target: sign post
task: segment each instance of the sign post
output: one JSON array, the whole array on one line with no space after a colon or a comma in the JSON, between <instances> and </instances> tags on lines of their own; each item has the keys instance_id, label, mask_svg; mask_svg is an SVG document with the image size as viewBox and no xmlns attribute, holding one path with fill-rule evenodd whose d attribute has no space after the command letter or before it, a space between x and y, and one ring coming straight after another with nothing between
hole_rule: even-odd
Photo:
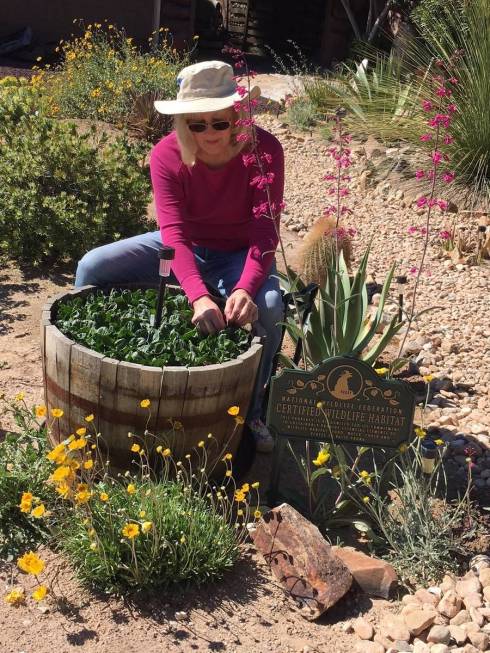
<instances>
[{"instance_id":1,"label":"sign post","mask_svg":"<svg viewBox=\"0 0 490 653\"><path fill-rule=\"evenodd\" d=\"M415 409L415 395L405 382L398 380L384 380L366 363L350 357L334 357L323 362L309 371L286 369L272 378L267 415L267 425L276 439L270 491L270 501L275 504L283 455L286 443L290 439L331 443L350 443L373 447L394 448L412 437L413 418Z\"/></svg>"}]
</instances>

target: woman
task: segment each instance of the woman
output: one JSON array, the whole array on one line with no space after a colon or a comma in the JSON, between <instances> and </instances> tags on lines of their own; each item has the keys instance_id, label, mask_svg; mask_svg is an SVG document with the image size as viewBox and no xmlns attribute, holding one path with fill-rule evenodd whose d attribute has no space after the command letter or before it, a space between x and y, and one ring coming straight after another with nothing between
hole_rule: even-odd
<instances>
[{"instance_id":1,"label":"woman","mask_svg":"<svg viewBox=\"0 0 490 653\"><path fill-rule=\"evenodd\" d=\"M94 249L84 256L78 266L75 285L103 285L132 281L158 281L158 252L162 242L175 248L172 270L193 308L193 323L204 333L213 333L231 325L241 326L258 321L267 334L262 361L246 421L255 439L257 450L268 453L273 447L273 438L260 418L264 386L269 379L273 358L280 341L283 306L278 282L275 276L274 254L278 241L276 228L271 218L263 213L267 195L257 167L251 163L250 144L238 136L242 131L235 102L248 99L238 94L231 65L218 61L207 61L186 67L178 75L179 89L176 100L154 102L158 112L175 116L175 130L156 145L151 154L150 168L160 230ZM269 193L274 206L279 207L282 202L284 177L283 150L277 138L257 127L258 144L270 176ZM217 289L227 299L223 313L209 292L206 283ZM251 92L252 98L261 93L256 86ZM279 214L274 217L279 225Z\"/></svg>"}]
</instances>

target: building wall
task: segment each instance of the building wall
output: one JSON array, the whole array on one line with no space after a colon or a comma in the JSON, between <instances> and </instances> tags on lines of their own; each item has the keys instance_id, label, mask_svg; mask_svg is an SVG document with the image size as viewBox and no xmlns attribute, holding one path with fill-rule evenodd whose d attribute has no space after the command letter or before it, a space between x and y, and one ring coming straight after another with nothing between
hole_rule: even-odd
<instances>
[{"instance_id":1,"label":"building wall","mask_svg":"<svg viewBox=\"0 0 490 653\"><path fill-rule=\"evenodd\" d=\"M106 18L111 22L125 27L128 34L142 41L148 38L153 28L153 0L0 0L0 37L8 34L29 25L33 30L34 38L41 43L56 42L76 31L76 26L72 24L74 19L83 18L86 24L100 22Z\"/></svg>"}]
</instances>

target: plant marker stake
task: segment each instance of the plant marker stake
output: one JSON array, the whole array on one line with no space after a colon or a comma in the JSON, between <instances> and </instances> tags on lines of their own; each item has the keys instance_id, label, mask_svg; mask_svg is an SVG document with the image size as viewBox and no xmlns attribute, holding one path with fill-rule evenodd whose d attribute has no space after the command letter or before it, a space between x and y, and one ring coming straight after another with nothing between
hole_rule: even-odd
<instances>
[{"instance_id":1,"label":"plant marker stake","mask_svg":"<svg viewBox=\"0 0 490 653\"><path fill-rule=\"evenodd\" d=\"M395 279L399 285L398 306L399 304L398 313L398 320L400 323L403 319L403 310L404 300L403 289L403 285L407 283L407 276L399 276Z\"/></svg>"},{"instance_id":2,"label":"plant marker stake","mask_svg":"<svg viewBox=\"0 0 490 653\"><path fill-rule=\"evenodd\" d=\"M423 473L427 474L431 474L434 469L435 465L435 460L437 453L437 446L432 439L428 438L424 438L421 443L420 450L421 455L422 469Z\"/></svg>"},{"instance_id":3,"label":"plant marker stake","mask_svg":"<svg viewBox=\"0 0 490 653\"><path fill-rule=\"evenodd\" d=\"M159 289L155 320L154 327L160 328L163 307L163 303L165 294L167 279L170 275L171 267L171 262L174 258L175 252L174 248L169 246L163 246L159 251L159 275L160 279L159 284Z\"/></svg>"}]
</instances>

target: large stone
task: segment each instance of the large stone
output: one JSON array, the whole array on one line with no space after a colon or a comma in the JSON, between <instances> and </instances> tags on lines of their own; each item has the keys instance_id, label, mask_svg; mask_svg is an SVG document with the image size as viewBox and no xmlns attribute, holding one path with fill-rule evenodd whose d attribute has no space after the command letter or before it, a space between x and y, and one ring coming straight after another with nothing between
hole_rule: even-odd
<instances>
[{"instance_id":1,"label":"large stone","mask_svg":"<svg viewBox=\"0 0 490 653\"><path fill-rule=\"evenodd\" d=\"M416 610L404 615L405 622L411 634L417 636L433 624L436 616L436 611L422 610Z\"/></svg>"},{"instance_id":2,"label":"large stone","mask_svg":"<svg viewBox=\"0 0 490 653\"><path fill-rule=\"evenodd\" d=\"M425 643L420 640L416 639L418 640L414 640L413 647L414 645L413 652L414 653L429 653L429 646Z\"/></svg>"},{"instance_id":3,"label":"large stone","mask_svg":"<svg viewBox=\"0 0 490 653\"><path fill-rule=\"evenodd\" d=\"M434 594L425 589L418 589L414 595L421 603L427 603L431 604L435 606L439 602L439 598Z\"/></svg>"},{"instance_id":4,"label":"large stone","mask_svg":"<svg viewBox=\"0 0 490 653\"><path fill-rule=\"evenodd\" d=\"M460 626L450 625L449 629L452 639L457 643L455 644L461 645L465 643L467 639L467 635L465 629Z\"/></svg>"},{"instance_id":5,"label":"large stone","mask_svg":"<svg viewBox=\"0 0 490 653\"><path fill-rule=\"evenodd\" d=\"M481 591L482 587L480 582L477 576L473 572L469 572L464 578L456 582L456 592L464 599L468 594L477 593Z\"/></svg>"},{"instance_id":6,"label":"large stone","mask_svg":"<svg viewBox=\"0 0 490 653\"><path fill-rule=\"evenodd\" d=\"M476 608L470 608L469 611L472 621L477 624L480 628L484 625L485 621L485 618L481 612L480 609Z\"/></svg>"},{"instance_id":7,"label":"large stone","mask_svg":"<svg viewBox=\"0 0 490 653\"><path fill-rule=\"evenodd\" d=\"M457 615L450 620L450 624L459 626L468 622L471 621L471 617L469 611L465 610L460 610Z\"/></svg>"},{"instance_id":8,"label":"large stone","mask_svg":"<svg viewBox=\"0 0 490 653\"><path fill-rule=\"evenodd\" d=\"M442 591L444 593L450 590L455 588L456 581L453 577L449 575L445 575L441 584L440 583L440 588Z\"/></svg>"},{"instance_id":9,"label":"large stone","mask_svg":"<svg viewBox=\"0 0 490 653\"><path fill-rule=\"evenodd\" d=\"M428 634L427 641L436 644L448 644L451 637L450 633L449 628L445 626L436 625L431 628Z\"/></svg>"},{"instance_id":10,"label":"large stone","mask_svg":"<svg viewBox=\"0 0 490 653\"><path fill-rule=\"evenodd\" d=\"M477 608L482 607L483 603L482 596L479 592L468 592L463 599L465 606L468 610L471 608Z\"/></svg>"},{"instance_id":11,"label":"large stone","mask_svg":"<svg viewBox=\"0 0 490 653\"><path fill-rule=\"evenodd\" d=\"M352 576L344 563L332 553L332 548L322 536L317 528L292 507L284 503L265 514L255 528L251 530L251 536L256 547L262 554L273 572L288 594L300 606L302 615L309 620L316 619L346 594L352 584Z\"/></svg>"},{"instance_id":12,"label":"large stone","mask_svg":"<svg viewBox=\"0 0 490 653\"><path fill-rule=\"evenodd\" d=\"M440 644L435 644L431 647L430 652L433 653L449 653L450 651L449 647L445 644L439 643Z\"/></svg>"},{"instance_id":13,"label":"large stone","mask_svg":"<svg viewBox=\"0 0 490 653\"><path fill-rule=\"evenodd\" d=\"M388 563L379 559L367 555L351 547L340 547L334 546L332 549L334 554L341 559L363 591L369 595L388 598L392 589L396 586L398 581L396 573L393 567Z\"/></svg>"},{"instance_id":14,"label":"large stone","mask_svg":"<svg viewBox=\"0 0 490 653\"><path fill-rule=\"evenodd\" d=\"M490 638L486 633L480 632L473 632L468 632L468 637L471 643L474 647L480 651L487 651L490 642Z\"/></svg>"},{"instance_id":15,"label":"large stone","mask_svg":"<svg viewBox=\"0 0 490 653\"><path fill-rule=\"evenodd\" d=\"M404 641L410 641L410 632L403 617L394 615L387 615L380 621L380 633L385 637L393 641L399 640Z\"/></svg>"},{"instance_id":16,"label":"large stone","mask_svg":"<svg viewBox=\"0 0 490 653\"><path fill-rule=\"evenodd\" d=\"M354 648L355 653L385 653L385 649L380 643L372 641L358 641L355 645L355 650Z\"/></svg>"},{"instance_id":17,"label":"large stone","mask_svg":"<svg viewBox=\"0 0 490 653\"><path fill-rule=\"evenodd\" d=\"M368 621L361 616L354 621L353 626L354 631L360 639L365 640L371 640L374 635L374 629L372 625Z\"/></svg>"},{"instance_id":18,"label":"large stone","mask_svg":"<svg viewBox=\"0 0 490 653\"><path fill-rule=\"evenodd\" d=\"M490 568L482 568L484 569L480 569L479 576L479 580L481 584L484 588L490 586Z\"/></svg>"},{"instance_id":19,"label":"large stone","mask_svg":"<svg viewBox=\"0 0 490 653\"><path fill-rule=\"evenodd\" d=\"M454 618L458 614L460 610L462 605L462 601L460 597L453 590L449 590L438 603L437 608L440 613L450 619Z\"/></svg>"},{"instance_id":20,"label":"large stone","mask_svg":"<svg viewBox=\"0 0 490 653\"><path fill-rule=\"evenodd\" d=\"M490 602L490 585L488 585L483 588L483 596L485 600L485 601Z\"/></svg>"}]
</instances>

